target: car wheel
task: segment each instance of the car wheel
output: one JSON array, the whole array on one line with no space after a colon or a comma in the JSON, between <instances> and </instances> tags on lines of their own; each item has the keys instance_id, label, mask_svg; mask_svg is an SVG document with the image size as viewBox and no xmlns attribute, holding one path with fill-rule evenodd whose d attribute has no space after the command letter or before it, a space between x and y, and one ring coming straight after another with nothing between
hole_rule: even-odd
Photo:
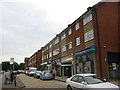
<instances>
[{"instance_id":1,"label":"car wheel","mask_svg":"<svg viewBox=\"0 0 120 90\"><path fill-rule=\"evenodd\" d=\"M72 90L72 88L69 84L67 87L67 90Z\"/></svg>"}]
</instances>

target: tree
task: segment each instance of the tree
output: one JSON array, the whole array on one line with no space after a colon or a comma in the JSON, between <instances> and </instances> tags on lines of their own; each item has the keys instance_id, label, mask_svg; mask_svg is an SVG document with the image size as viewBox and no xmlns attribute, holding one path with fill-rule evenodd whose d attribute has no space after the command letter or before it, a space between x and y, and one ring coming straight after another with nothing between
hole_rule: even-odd
<instances>
[{"instance_id":1,"label":"tree","mask_svg":"<svg viewBox=\"0 0 120 90\"><path fill-rule=\"evenodd\" d=\"M20 63L19 67L20 65L20 70L24 70L24 66L25 64L24 63Z\"/></svg>"},{"instance_id":2,"label":"tree","mask_svg":"<svg viewBox=\"0 0 120 90\"><path fill-rule=\"evenodd\" d=\"M14 67L12 63L12 66L9 61L4 61L6 62L2 62L2 70L4 71L9 70L13 70L13 66L14 68L14 70L19 70L20 68L20 67L17 62L14 62Z\"/></svg>"},{"instance_id":3,"label":"tree","mask_svg":"<svg viewBox=\"0 0 120 90\"><path fill-rule=\"evenodd\" d=\"M10 62L8 61L4 61L6 62L2 62L2 69L3 71L10 70Z\"/></svg>"},{"instance_id":4,"label":"tree","mask_svg":"<svg viewBox=\"0 0 120 90\"><path fill-rule=\"evenodd\" d=\"M18 63L16 62L14 62L14 70L20 70L20 67Z\"/></svg>"}]
</instances>

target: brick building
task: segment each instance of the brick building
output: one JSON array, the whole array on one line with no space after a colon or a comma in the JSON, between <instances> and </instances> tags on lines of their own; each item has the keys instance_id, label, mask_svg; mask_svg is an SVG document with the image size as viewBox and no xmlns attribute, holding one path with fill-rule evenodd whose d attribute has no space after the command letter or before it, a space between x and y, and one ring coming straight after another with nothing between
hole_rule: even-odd
<instances>
[{"instance_id":1,"label":"brick building","mask_svg":"<svg viewBox=\"0 0 120 90\"><path fill-rule=\"evenodd\" d=\"M72 23L68 25L68 27L64 29L61 33L57 34L55 38L53 39L43 47L41 48L42 56L42 60L41 67L45 67L43 68L46 69L50 70L55 67L57 71L57 75L64 76L70 76L76 73L96 73L98 76L106 79L117 78L120 71L119 69L120 67L120 60L119 62L120 56L120 39L119 41L120 35L120 2L101 2L91 7L89 7L87 11Z\"/></svg>"},{"instance_id":2,"label":"brick building","mask_svg":"<svg viewBox=\"0 0 120 90\"><path fill-rule=\"evenodd\" d=\"M28 67L37 67L35 68L40 69L40 65L42 62L42 52L43 51L39 50L38 51L34 53L31 57L27 58L26 57L24 61L25 63L25 69L28 69Z\"/></svg>"}]
</instances>

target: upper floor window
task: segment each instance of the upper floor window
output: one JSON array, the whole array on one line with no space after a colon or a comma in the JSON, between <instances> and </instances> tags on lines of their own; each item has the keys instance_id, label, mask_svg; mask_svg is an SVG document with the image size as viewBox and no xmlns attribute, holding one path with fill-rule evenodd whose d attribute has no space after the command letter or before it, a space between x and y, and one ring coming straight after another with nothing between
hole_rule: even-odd
<instances>
[{"instance_id":1,"label":"upper floor window","mask_svg":"<svg viewBox=\"0 0 120 90\"><path fill-rule=\"evenodd\" d=\"M53 56L60 54L59 53L59 48L55 49L53 52Z\"/></svg>"},{"instance_id":2,"label":"upper floor window","mask_svg":"<svg viewBox=\"0 0 120 90\"><path fill-rule=\"evenodd\" d=\"M77 37L76 40L76 46L80 45L80 37Z\"/></svg>"},{"instance_id":3,"label":"upper floor window","mask_svg":"<svg viewBox=\"0 0 120 90\"><path fill-rule=\"evenodd\" d=\"M72 33L72 31L71 27L68 31L68 35L71 35Z\"/></svg>"},{"instance_id":4,"label":"upper floor window","mask_svg":"<svg viewBox=\"0 0 120 90\"><path fill-rule=\"evenodd\" d=\"M59 38L57 36L53 42L53 45L57 44L59 42Z\"/></svg>"},{"instance_id":5,"label":"upper floor window","mask_svg":"<svg viewBox=\"0 0 120 90\"><path fill-rule=\"evenodd\" d=\"M66 45L63 45L62 48L62 52L66 51Z\"/></svg>"},{"instance_id":6,"label":"upper floor window","mask_svg":"<svg viewBox=\"0 0 120 90\"><path fill-rule=\"evenodd\" d=\"M52 42L49 46L50 49L52 46Z\"/></svg>"},{"instance_id":7,"label":"upper floor window","mask_svg":"<svg viewBox=\"0 0 120 90\"><path fill-rule=\"evenodd\" d=\"M47 45L47 49L48 51L48 47Z\"/></svg>"},{"instance_id":8,"label":"upper floor window","mask_svg":"<svg viewBox=\"0 0 120 90\"><path fill-rule=\"evenodd\" d=\"M68 43L68 48L71 49L72 47L72 41Z\"/></svg>"},{"instance_id":9,"label":"upper floor window","mask_svg":"<svg viewBox=\"0 0 120 90\"><path fill-rule=\"evenodd\" d=\"M48 59L48 53L46 56L46 59Z\"/></svg>"},{"instance_id":10,"label":"upper floor window","mask_svg":"<svg viewBox=\"0 0 120 90\"><path fill-rule=\"evenodd\" d=\"M79 23L80 22L76 23L75 28L75 30L78 30L79 28Z\"/></svg>"},{"instance_id":11,"label":"upper floor window","mask_svg":"<svg viewBox=\"0 0 120 90\"><path fill-rule=\"evenodd\" d=\"M90 14L90 15L84 18L83 21L83 25L84 25L91 21L92 19L92 14Z\"/></svg>"},{"instance_id":12,"label":"upper floor window","mask_svg":"<svg viewBox=\"0 0 120 90\"><path fill-rule=\"evenodd\" d=\"M52 52L49 52L49 57L52 57Z\"/></svg>"},{"instance_id":13,"label":"upper floor window","mask_svg":"<svg viewBox=\"0 0 120 90\"><path fill-rule=\"evenodd\" d=\"M84 34L84 36L85 42L89 41L93 39L94 39L94 33L93 29L89 31Z\"/></svg>"},{"instance_id":14,"label":"upper floor window","mask_svg":"<svg viewBox=\"0 0 120 90\"><path fill-rule=\"evenodd\" d=\"M61 37L61 39L62 41L65 37L66 39L66 34L64 32Z\"/></svg>"}]
</instances>

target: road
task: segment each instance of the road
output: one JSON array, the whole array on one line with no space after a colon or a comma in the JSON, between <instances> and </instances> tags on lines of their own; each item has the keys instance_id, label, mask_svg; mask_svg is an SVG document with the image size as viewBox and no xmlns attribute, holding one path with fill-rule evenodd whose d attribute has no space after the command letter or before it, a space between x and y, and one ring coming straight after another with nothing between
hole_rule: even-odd
<instances>
[{"instance_id":1,"label":"road","mask_svg":"<svg viewBox=\"0 0 120 90\"><path fill-rule=\"evenodd\" d=\"M26 87L24 88L62 88L60 89L65 88L66 88L66 83L54 80L43 80L45 81L31 77L24 74L20 74L19 76L18 74L19 79L24 83Z\"/></svg>"}]
</instances>

